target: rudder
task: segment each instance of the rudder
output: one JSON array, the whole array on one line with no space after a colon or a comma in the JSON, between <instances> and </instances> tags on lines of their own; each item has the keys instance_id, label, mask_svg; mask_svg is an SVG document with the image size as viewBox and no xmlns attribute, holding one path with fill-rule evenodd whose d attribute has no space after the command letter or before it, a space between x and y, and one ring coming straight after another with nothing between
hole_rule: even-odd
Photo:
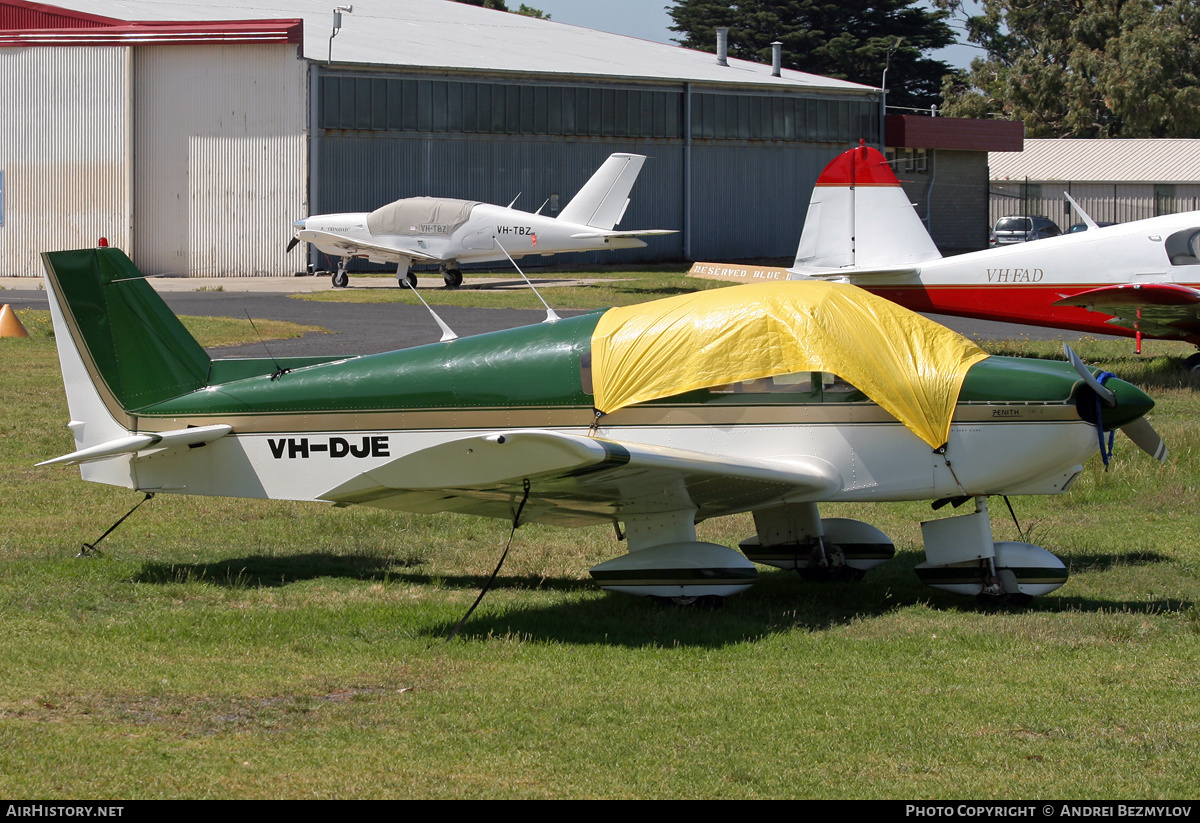
<instances>
[{"instance_id":1,"label":"rudder","mask_svg":"<svg viewBox=\"0 0 1200 823\"><path fill-rule=\"evenodd\" d=\"M123 411L132 411L207 385L211 359L123 252L112 247L46 253L42 254L48 285L58 308L55 331L60 348L69 340L78 350L94 382L107 391Z\"/></svg>"},{"instance_id":2,"label":"rudder","mask_svg":"<svg viewBox=\"0 0 1200 823\"><path fill-rule=\"evenodd\" d=\"M643 155L624 153L614 153L609 157L558 215L558 220L606 230L612 230L623 215L629 201L629 194L646 159Z\"/></svg>"}]
</instances>

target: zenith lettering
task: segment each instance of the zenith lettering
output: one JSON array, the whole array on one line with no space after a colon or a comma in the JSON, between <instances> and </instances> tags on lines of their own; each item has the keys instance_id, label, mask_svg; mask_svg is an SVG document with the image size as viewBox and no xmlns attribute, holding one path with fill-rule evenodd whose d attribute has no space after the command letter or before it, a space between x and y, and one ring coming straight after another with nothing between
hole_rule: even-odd
<instances>
[{"instance_id":1,"label":"zenith lettering","mask_svg":"<svg viewBox=\"0 0 1200 823\"><path fill-rule=\"evenodd\" d=\"M274 458L306 458L318 454L327 454L332 458L355 457L390 457L388 437L384 435L362 436L361 442L355 442L342 437L332 437L325 441L310 437L290 438L269 438L268 443Z\"/></svg>"}]
</instances>

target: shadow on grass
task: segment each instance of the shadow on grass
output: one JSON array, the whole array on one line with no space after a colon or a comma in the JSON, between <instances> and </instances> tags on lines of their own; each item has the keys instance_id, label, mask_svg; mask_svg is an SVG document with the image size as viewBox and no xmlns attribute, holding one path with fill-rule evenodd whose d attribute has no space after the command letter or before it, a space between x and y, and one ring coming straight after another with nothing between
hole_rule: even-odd
<instances>
[{"instance_id":1,"label":"shadow on grass","mask_svg":"<svg viewBox=\"0 0 1200 823\"><path fill-rule=\"evenodd\" d=\"M1171 557L1152 551L1134 551L1119 554L1105 553L1094 553L1072 554L1069 558L1065 558L1070 572L1075 573L1110 570L1114 568L1149 565L1156 563L1171 562Z\"/></svg>"},{"instance_id":2,"label":"shadow on grass","mask_svg":"<svg viewBox=\"0 0 1200 823\"><path fill-rule=\"evenodd\" d=\"M131 581L139 583L162 584L200 583L234 589L275 588L302 581L323 578L337 578L479 591L485 584L489 575L439 576L405 570L420 566L425 562L419 557L392 557L364 554L309 553L305 554L235 558L213 563L145 563ZM590 581L567 578L544 578L537 576L501 576L493 583L493 589L571 591L596 589Z\"/></svg>"},{"instance_id":3,"label":"shadow on grass","mask_svg":"<svg viewBox=\"0 0 1200 823\"><path fill-rule=\"evenodd\" d=\"M213 563L145 563L132 582L157 584L202 583L230 588L265 588L278 587L299 581L327 577L343 578L367 581L379 581L397 578L397 570L418 565L422 562L419 558L402 558L373 555L337 555L325 553L311 553L294 555L235 558Z\"/></svg>"},{"instance_id":4,"label":"shadow on grass","mask_svg":"<svg viewBox=\"0 0 1200 823\"><path fill-rule=\"evenodd\" d=\"M973 612L979 615L1074 612L1158 614L1194 610L1193 602L1176 600L1119 600L1053 595L1035 599L1030 606L980 605L974 600L922 586L911 569L924 559L921 552L903 552L856 583L807 581L788 571L765 570L751 590L727 599L721 609L704 609L601 591L588 579L531 575L500 575L492 585L491 594L458 634L461 639L504 637L582 644L716 648L798 630L816 633L922 606L934 612ZM414 570L422 560L370 555L301 554L276 557L250 557L203 564L145 564L133 581L158 584L201 583L231 588L271 588L311 579L330 577L478 593L487 582L488 574L434 575ZM1072 558L1074 570L1102 570L1127 565L1147 565L1169 560L1151 551L1128 554L1094 554ZM424 632L433 640L447 637L459 619L439 621ZM522 601L522 591L533 599L537 591L561 594L553 603ZM497 592L516 593L498 610L495 605Z\"/></svg>"}]
</instances>

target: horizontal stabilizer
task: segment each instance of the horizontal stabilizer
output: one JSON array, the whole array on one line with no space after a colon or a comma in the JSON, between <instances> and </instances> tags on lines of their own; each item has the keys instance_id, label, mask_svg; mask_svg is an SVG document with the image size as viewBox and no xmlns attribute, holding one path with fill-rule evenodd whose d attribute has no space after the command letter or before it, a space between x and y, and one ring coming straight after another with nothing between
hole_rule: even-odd
<instances>
[{"instance_id":1,"label":"horizontal stabilizer","mask_svg":"<svg viewBox=\"0 0 1200 823\"><path fill-rule=\"evenodd\" d=\"M693 264L688 274L695 277L750 282L761 280L811 279L840 280L859 285L859 278L867 279L887 277L902 278L916 277L920 270L917 266L905 266L864 268L854 267L832 268L806 267L788 269L777 267L698 262Z\"/></svg>"},{"instance_id":2,"label":"horizontal stabilizer","mask_svg":"<svg viewBox=\"0 0 1200 823\"><path fill-rule=\"evenodd\" d=\"M197 427L151 434L138 434L116 439L35 464L39 466L59 464L74 465L107 458L123 454L130 454L153 448L158 449L201 445L217 439L232 431L232 427L224 424L209 426Z\"/></svg>"},{"instance_id":3,"label":"horizontal stabilizer","mask_svg":"<svg viewBox=\"0 0 1200 823\"><path fill-rule=\"evenodd\" d=\"M522 497L524 481L530 482L530 496L522 520L570 525L610 522L628 516L698 508L700 519L749 509L770 501L825 499L841 487L841 476L831 465L814 458L780 461L716 458L708 454L543 431L515 431L460 439L413 453L361 474L320 496L331 502L420 512L456 511L510 519Z\"/></svg>"},{"instance_id":4,"label":"horizontal stabilizer","mask_svg":"<svg viewBox=\"0 0 1200 823\"><path fill-rule=\"evenodd\" d=\"M653 236L673 234L679 232L676 230L659 230L641 230L621 231L599 232L584 232L572 234L570 239L589 239L612 238L634 238L644 236Z\"/></svg>"},{"instance_id":5,"label":"horizontal stabilizer","mask_svg":"<svg viewBox=\"0 0 1200 823\"><path fill-rule=\"evenodd\" d=\"M897 278L915 277L920 271L919 266L905 265L888 267L884 266L866 267L853 266L834 269L830 268L798 267L790 270L793 275L792 279L807 277L841 280L853 284L868 283L872 280L886 277Z\"/></svg>"}]
</instances>

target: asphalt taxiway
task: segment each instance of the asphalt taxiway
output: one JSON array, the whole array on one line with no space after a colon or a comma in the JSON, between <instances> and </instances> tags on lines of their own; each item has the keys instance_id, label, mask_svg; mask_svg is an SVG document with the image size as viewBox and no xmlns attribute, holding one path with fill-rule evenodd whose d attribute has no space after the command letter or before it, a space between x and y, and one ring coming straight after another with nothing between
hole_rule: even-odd
<instances>
[{"instance_id":1,"label":"asphalt taxiway","mask_svg":"<svg viewBox=\"0 0 1200 823\"><path fill-rule=\"evenodd\" d=\"M215 356L250 356L339 355L365 354L437 342L442 334L424 306L393 303L337 303L299 299L289 295L331 289L328 277L296 277L292 278L154 278L149 280L173 311L180 315L243 317L283 320L327 329L330 333L310 333L295 339L252 343L215 349ZM447 324L461 337L541 322L546 317L543 310L494 309L441 306L434 308ZM976 340L1026 339L1075 341L1086 335L1054 329L937 315L926 315L937 322ZM37 289L41 281L30 278L0 278L0 304L7 303L16 309L48 307L46 291ZM554 286L578 283L567 276L533 279L551 306L555 306ZM351 288L398 288L393 278L353 278ZM504 288L523 287L520 280L468 281L470 287ZM441 277L420 279L421 291L441 288ZM555 309L561 317L575 316L584 312Z\"/></svg>"}]
</instances>

